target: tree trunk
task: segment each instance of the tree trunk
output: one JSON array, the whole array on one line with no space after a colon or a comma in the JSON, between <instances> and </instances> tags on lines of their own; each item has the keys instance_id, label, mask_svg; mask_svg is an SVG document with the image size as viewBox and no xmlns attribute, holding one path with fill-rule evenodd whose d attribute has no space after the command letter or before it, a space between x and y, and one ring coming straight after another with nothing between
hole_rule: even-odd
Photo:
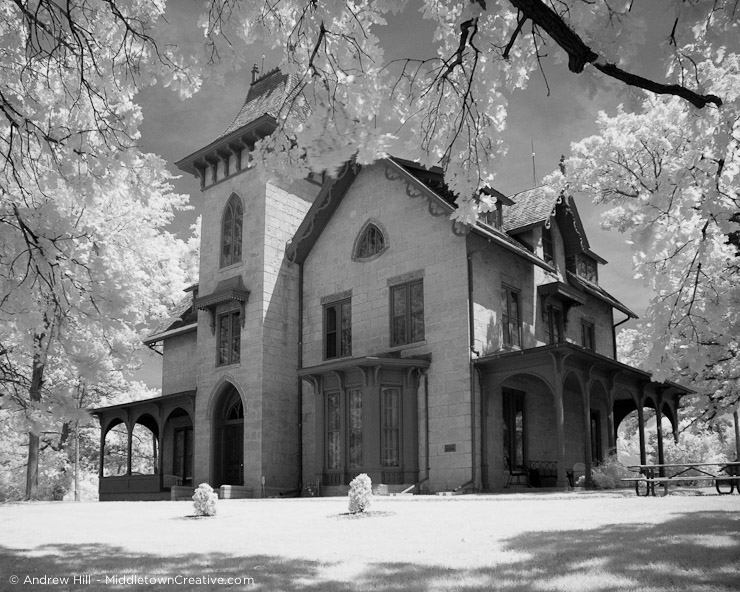
<instances>
[{"instance_id":1,"label":"tree trunk","mask_svg":"<svg viewBox=\"0 0 740 592\"><path fill-rule=\"evenodd\" d=\"M736 452L736 460L740 461L740 428L737 408L733 413L734 423L735 436Z\"/></svg>"},{"instance_id":2,"label":"tree trunk","mask_svg":"<svg viewBox=\"0 0 740 592\"><path fill-rule=\"evenodd\" d=\"M29 430L28 452L25 500L38 499L38 477L39 463L40 441L39 435ZM33 361L32 376L29 392L29 398L32 404L40 402L43 383L43 375L45 366L43 361L41 352L37 351L34 355ZM40 342L41 338L37 336L36 341Z\"/></svg>"}]
</instances>

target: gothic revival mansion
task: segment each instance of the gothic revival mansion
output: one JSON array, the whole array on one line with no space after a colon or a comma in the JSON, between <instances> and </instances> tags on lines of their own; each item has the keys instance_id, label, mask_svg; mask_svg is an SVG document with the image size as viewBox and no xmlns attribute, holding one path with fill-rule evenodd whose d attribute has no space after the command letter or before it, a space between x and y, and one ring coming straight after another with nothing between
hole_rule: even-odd
<instances>
[{"instance_id":1,"label":"gothic revival mansion","mask_svg":"<svg viewBox=\"0 0 740 592\"><path fill-rule=\"evenodd\" d=\"M100 499L166 499L206 481L227 497L341 494L356 474L368 473L375 487L407 492L496 491L526 472L531 485L566 488L572 466L583 464L586 474L616 446L616 429L626 414L638 410L645 459L643 408L650 407L676 425L678 400L686 391L674 384L653 382L649 374L615 360L615 326L636 315L599 286L599 268L606 263L590 245L572 197L552 198L536 188L509 198L496 192L499 208L468 228L450 221L454 205L440 173L392 156L365 167L350 163L334 178L310 178L291 184L271 176L250 161L250 146L276 129L275 115L286 94L287 77L275 70L254 81L239 115L219 138L177 163L180 169L199 178L204 199L199 283L190 289L179 310L145 340L163 353L162 393L160 397L94 410L101 424ZM108 460L113 430L128 436L123 460L115 469ZM148 434L152 460L144 469L135 457L141 430Z\"/></svg>"}]
</instances>

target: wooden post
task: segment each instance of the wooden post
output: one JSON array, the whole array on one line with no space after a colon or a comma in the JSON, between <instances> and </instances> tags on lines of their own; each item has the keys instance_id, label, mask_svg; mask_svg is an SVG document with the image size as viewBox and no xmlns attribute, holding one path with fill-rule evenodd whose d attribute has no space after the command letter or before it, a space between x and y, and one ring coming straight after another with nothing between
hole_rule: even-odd
<instances>
[{"instance_id":1,"label":"wooden post","mask_svg":"<svg viewBox=\"0 0 740 592\"><path fill-rule=\"evenodd\" d=\"M78 502L80 501L79 481L79 420L75 420L75 435L74 458L74 500Z\"/></svg>"},{"instance_id":2,"label":"wooden post","mask_svg":"<svg viewBox=\"0 0 740 592\"><path fill-rule=\"evenodd\" d=\"M640 453L640 464L647 464L646 449L645 437L644 428L644 411L642 405L642 398L640 398L639 405L637 409L638 415L638 425Z\"/></svg>"},{"instance_id":3,"label":"wooden post","mask_svg":"<svg viewBox=\"0 0 740 592\"><path fill-rule=\"evenodd\" d=\"M658 464L664 464L664 453L662 433L662 393L659 392L656 403L656 419L658 458ZM662 478L666 475L663 467L660 467L659 474Z\"/></svg>"},{"instance_id":4,"label":"wooden post","mask_svg":"<svg viewBox=\"0 0 740 592\"><path fill-rule=\"evenodd\" d=\"M736 444L736 460L740 461L740 427L738 417L738 410L736 409L733 413Z\"/></svg>"}]
</instances>

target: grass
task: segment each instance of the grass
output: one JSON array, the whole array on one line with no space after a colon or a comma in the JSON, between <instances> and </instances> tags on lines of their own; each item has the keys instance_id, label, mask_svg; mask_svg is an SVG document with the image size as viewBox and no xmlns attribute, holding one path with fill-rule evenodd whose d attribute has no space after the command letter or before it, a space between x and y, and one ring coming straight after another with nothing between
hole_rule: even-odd
<instances>
[{"instance_id":1,"label":"grass","mask_svg":"<svg viewBox=\"0 0 740 592\"><path fill-rule=\"evenodd\" d=\"M347 516L347 499L219 500L216 517L195 519L191 502L29 503L0 505L0 590L11 592L37 590L294 590L332 592L341 590L384 591L623 591L737 591L740 584L740 496L671 496L664 498L638 498L624 495L559 494L555 495L462 496L453 498L375 498L370 515L362 518ZM179 585L133 584L125 577L138 576L253 578L243 585ZM89 573L92 584L37 584L11 585L9 577L70 577Z\"/></svg>"}]
</instances>

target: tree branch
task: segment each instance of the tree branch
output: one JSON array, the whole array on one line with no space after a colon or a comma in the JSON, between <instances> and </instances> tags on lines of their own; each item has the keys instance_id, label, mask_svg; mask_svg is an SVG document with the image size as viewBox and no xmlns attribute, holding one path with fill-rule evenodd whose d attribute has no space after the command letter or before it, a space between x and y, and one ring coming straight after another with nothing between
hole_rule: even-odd
<instances>
[{"instance_id":1,"label":"tree branch","mask_svg":"<svg viewBox=\"0 0 740 592\"><path fill-rule=\"evenodd\" d=\"M696 107L701 108L711 103L719 107L722 103L721 99L713 95L702 95L682 86L659 83L634 74L623 71L615 65L600 60L600 56L587 45L576 32L571 29L561 16L541 0L509 0L512 5L519 10L523 17L531 20L534 25L543 29L568 55L568 65L570 72L581 73L586 64L591 64L604 74L632 86L658 94L667 94L677 96L686 100Z\"/></svg>"}]
</instances>

